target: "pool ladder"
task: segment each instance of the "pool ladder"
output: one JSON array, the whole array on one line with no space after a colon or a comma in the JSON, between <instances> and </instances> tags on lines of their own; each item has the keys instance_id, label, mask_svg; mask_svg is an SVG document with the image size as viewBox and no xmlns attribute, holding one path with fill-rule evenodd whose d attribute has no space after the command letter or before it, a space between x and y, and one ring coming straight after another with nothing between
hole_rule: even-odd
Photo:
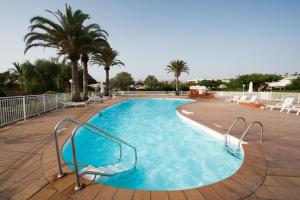
<instances>
[{"instance_id":1,"label":"pool ladder","mask_svg":"<svg viewBox=\"0 0 300 200\"><path fill-rule=\"evenodd\" d=\"M260 141L262 144L263 140L263 131L264 133L263 124L259 121L254 121L250 124L247 129L246 126L246 121L244 117L240 117L240 116L236 118L229 129L225 135L225 147L229 147L230 149L228 141L228 136L230 136L230 133L232 129L236 124L238 121L242 121L244 129L243 127L242 135L239 140L238 143L237 147L237 151L240 151L240 147L242 142L244 138L249 132L252 127L256 124L260 126Z\"/></svg>"},{"instance_id":2,"label":"pool ladder","mask_svg":"<svg viewBox=\"0 0 300 200\"><path fill-rule=\"evenodd\" d=\"M106 131L99 128L87 122L83 123L80 123L72 119L67 118L57 123L54 129L55 144L57 160L58 164L58 178L62 178L65 174L62 169L61 156L59 149L60 149L58 139L58 134L67 130L66 125L71 125L72 123L75 127L69 136L67 137L71 139L72 154L73 158L73 162L69 162L63 161L67 164L74 165L75 177L76 179L75 190L79 190L84 186L80 182L80 177L84 175L94 175L94 180L100 176L112 176L127 171L132 171L136 169L137 159L137 152L136 148L123 140L111 134ZM104 167L95 167L85 164L78 163L76 153L75 141L75 137L77 133L79 128L83 128L87 129L92 132L117 144L119 147L120 154L119 155L119 161L121 161L123 153L122 149L122 145L125 145L133 149L135 158L134 161L134 166L130 168L125 168L121 169L120 165L115 164L109 165L109 170ZM79 171L78 167L85 167L83 170ZM114 171L111 169L118 169L124 171Z\"/></svg>"}]
</instances>

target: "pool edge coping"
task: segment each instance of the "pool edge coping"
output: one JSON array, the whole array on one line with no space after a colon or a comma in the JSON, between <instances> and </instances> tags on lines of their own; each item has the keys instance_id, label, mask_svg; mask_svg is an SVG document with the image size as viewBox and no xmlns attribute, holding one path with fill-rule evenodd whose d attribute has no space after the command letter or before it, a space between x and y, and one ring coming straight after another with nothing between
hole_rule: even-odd
<instances>
[{"instance_id":1,"label":"pool edge coping","mask_svg":"<svg viewBox=\"0 0 300 200\"><path fill-rule=\"evenodd\" d=\"M257 144L250 143L246 145L243 145L244 153L244 161L239 169L233 174L227 178L209 185L199 187L191 189L169 190L151 190L153 192L161 192L186 191L195 190L204 192L210 190L215 192L221 196L224 191L224 187L230 194L230 191L238 195L239 199L248 197L252 194L261 186L264 181L267 171L266 160L264 156L260 150ZM53 141L51 141L47 148L43 153L42 160L42 166L47 165L47 163L55 161L56 163L55 150L53 145ZM54 183L61 180L56 178L57 173L53 173L55 172L46 170L42 167L43 173L45 177L46 177L50 184ZM83 115L78 118L82 119L78 121L87 121L96 114L99 110L95 110L92 112L87 114L87 116ZM236 190L234 184L238 184L239 186L244 188L244 190L249 192L242 194ZM131 99L132 98L124 98L117 102L113 102L108 105L105 105L104 109L109 107L117 103ZM119 188L115 187L120 190L141 191L150 191L150 190L132 190L123 188ZM64 141L67 139L68 134L60 135L60 139L64 139ZM99 183L95 183L104 186L115 188ZM144 97L135 97L135 99L146 98ZM92 183L87 180L83 182ZM70 169L66 171L70 174ZM186 116L189 119L194 121L194 120ZM180 109L179 105L176 109ZM60 146L63 143L63 142L60 142ZM72 198L71 195L67 197Z\"/></svg>"}]
</instances>

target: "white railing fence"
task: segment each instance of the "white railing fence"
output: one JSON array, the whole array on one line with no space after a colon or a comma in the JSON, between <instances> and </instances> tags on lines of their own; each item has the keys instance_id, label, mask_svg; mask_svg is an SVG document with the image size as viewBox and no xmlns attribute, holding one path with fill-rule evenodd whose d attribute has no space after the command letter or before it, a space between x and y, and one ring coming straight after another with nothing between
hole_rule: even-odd
<instances>
[{"instance_id":1,"label":"white railing fence","mask_svg":"<svg viewBox=\"0 0 300 200\"><path fill-rule=\"evenodd\" d=\"M294 99L294 103L299 104L300 104L300 93L296 93L278 92L254 92L250 94L246 92L223 91L213 91L213 92L216 96L223 97L232 97L236 95L240 96L245 95L255 95L257 96L259 100L263 100L282 101L288 97L293 97ZM138 96L157 95L166 95L173 96L175 95L175 91L117 91L119 92L114 92L114 94L124 96ZM189 91L181 91L180 90L179 95L183 96L187 95Z\"/></svg>"},{"instance_id":2,"label":"white railing fence","mask_svg":"<svg viewBox=\"0 0 300 200\"><path fill-rule=\"evenodd\" d=\"M153 95L165 95L170 96L175 95L175 91L118 91L113 93L117 94L115 95L128 96L136 96ZM187 95L189 91L179 91L179 95L184 96L182 95Z\"/></svg>"},{"instance_id":3,"label":"white railing fence","mask_svg":"<svg viewBox=\"0 0 300 200\"><path fill-rule=\"evenodd\" d=\"M52 110L56 109L62 106L61 102L71 101L71 97L70 94L62 93L57 94L24 96L4 97L0 97L0 127L23 119L26 120L26 118L30 117ZM258 95L257 96L259 100L265 100L282 101L288 97L294 97L294 104L300 104L300 93L271 92L254 92L250 95ZM145 96L150 95L175 96L175 91L118 91L113 94L124 96ZM239 92L221 91L215 91L214 94L221 97L232 97L236 95L249 95L248 93ZM188 94L188 91L180 91L178 95L185 96Z\"/></svg>"},{"instance_id":4,"label":"white railing fence","mask_svg":"<svg viewBox=\"0 0 300 200\"><path fill-rule=\"evenodd\" d=\"M286 98L289 97L293 97L294 99L294 103L296 104L300 104L300 93L296 93L278 92L254 92L250 94L246 92L240 92L222 91L217 91L213 93L217 96L224 97L232 97L236 95L240 96L245 95L255 95L257 96L259 100L282 101Z\"/></svg>"},{"instance_id":5,"label":"white railing fence","mask_svg":"<svg viewBox=\"0 0 300 200\"><path fill-rule=\"evenodd\" d=\"M15 122L23 119L26 120L26 118L34 116L48 111L56 109L62 106L60 102L70 101L71 97L70 94L62 93L57 93L59 94L39 95L24 96L4 97L0 97L0 126Z\"/></svg>"}]
</instances>

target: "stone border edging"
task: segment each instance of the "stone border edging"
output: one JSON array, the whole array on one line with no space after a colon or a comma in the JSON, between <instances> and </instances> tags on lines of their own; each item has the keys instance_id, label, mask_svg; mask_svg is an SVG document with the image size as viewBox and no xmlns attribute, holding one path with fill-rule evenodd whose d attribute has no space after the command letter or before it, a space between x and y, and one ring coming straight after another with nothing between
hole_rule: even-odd
<instances>
[{"instance_id":1,"label":"stone border edging","mask_svg":"<svg viewBox=\"0 0 300 200\"><path fill-rule=\"evenodd\" d=\"M182 190L177 190L183 192L188 197L195 194L195 192L198 192L207 199L220 199L220 197L227 199L242 199L251 196L263 183L266 176L267 170L266 160L259 148L259 145L252 143L243 145L244 151L244 161L239 169L231 176L225 179L215 183L208 185L192 189ZM58 171L57 168L57 163L54 145L53 140L48 148L44 152L42 158L42 166L43 172L45 176L49 182L54 184L61 179L57 180L56 176ZM93 112L86 112L82 115L76 120L82 121L86 121L92 116L97 113ZM61 189L58 191L61 192L70 187L70 184L65 184L64 186L64 181L60 181L60 185ZM98 185L104 188L104 185L100 183L92 183L82 178L81 180L87 184L88 184L87 188L91 185ZM68 135L69 134L65 134L60 137L60 145L64 143L62 139L66 140ZM74 198L75 191L70 192L66 194L70 199ZM109 102L104 108L108 107L112 105L117 102ZM153 192L164 192L173 193L177 191L150 191ZM66 178L71 177L74 179L74 176L68 174ZM126 189L118 188L119 190L134 191ZM64 170L70 172L65 165ZM121 101L128 99L129 98L122 98Z\"/></svg>"}]
</instances>

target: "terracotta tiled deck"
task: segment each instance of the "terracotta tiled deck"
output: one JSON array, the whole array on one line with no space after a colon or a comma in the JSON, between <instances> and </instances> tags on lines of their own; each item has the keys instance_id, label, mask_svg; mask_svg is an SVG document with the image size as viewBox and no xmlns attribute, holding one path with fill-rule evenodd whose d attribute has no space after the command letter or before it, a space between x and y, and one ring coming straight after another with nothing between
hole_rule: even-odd
<instances>
[{"instance_id":1,"label":"terracotta tiled deck","mask_svg":"<svg viewBox=\"0 0 300 200\"><path fill-rule=\"evenodd\" d=\"M83 179L81 180L87 185L84 189L74 192L74 175L70 174L61 179L56 179L57 167L53 141L53 127L60 119L71 117L84 122L101 108L108 106L125 98L118 98L105 103L84 108L63 109L54 111L26 121L17 123L0 129L0 199L103 199L206 199L300 199L300 117L293 114L288 115L277 111L272 112L253 108L249 108L234 104L225 104L223 100L203 100L182 106L178 110L184 109L195 113L188 117L224 134L236 116L244 116L248 121L259 120L264 124L265 132L265 140L263 144L257 143L259 135L253 134L248 136L249 145L244 145L245 155L245 160L241 168L232 176L220 182L207 186L189 190L169 191L138 191L116 188L96 183L91 183ZM236 136L241 129L238 127L232 131ZM61 143L66 138L67 134L60 136ZM254 134L258 129L253 129Z\"/></svg>"}]
</instances>

